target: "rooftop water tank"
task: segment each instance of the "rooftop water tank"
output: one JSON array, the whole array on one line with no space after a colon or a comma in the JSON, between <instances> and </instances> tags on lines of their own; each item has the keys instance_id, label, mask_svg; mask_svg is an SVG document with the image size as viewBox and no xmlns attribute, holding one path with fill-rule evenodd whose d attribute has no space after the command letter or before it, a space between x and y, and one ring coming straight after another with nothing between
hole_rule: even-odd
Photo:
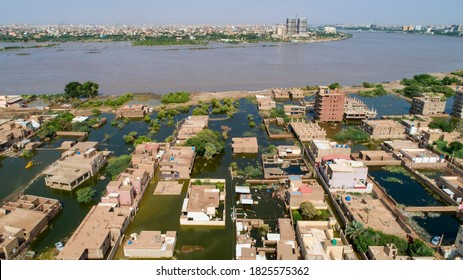
<instances>
[{"instance_id":1,"label":"rooftop water tank","mask_svg":"<svg viewBox=\"0 0 463 280\"><path fill-rule=\"evenodd\" d=\"M350 196L346 196L345 200L347 201L351 201L351 197Z\"/></svg>"}]
</instances>

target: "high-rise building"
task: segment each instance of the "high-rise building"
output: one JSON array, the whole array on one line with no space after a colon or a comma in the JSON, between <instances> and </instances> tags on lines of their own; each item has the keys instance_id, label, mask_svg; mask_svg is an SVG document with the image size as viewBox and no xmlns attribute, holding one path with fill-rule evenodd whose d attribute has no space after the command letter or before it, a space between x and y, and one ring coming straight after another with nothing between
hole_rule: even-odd
<instances>
[{"instance_id":1,"label":"high-rise building","mask_svg":"<svg viewBox=\"0 0 463 280\"><path fill-rule=\"evenodd\" d=\"M460 90L459 86L454 97L454 102L452 112L452 116L456 117L457 118L463 118L463 90Z\"/></svg>"},{"instance_id":2,"label":"high-rise building","mask_svg":"<svg viewBox=\"0 0 463 280\"><path fill-rule=\"evenodd\" d=\"M302 17L297 19L297 34L299 34L303 35L307 33L307 19L306 17Z\"/></svg>"},{"instance_id":3,"label":"high-rise building","mask_svg":"<svg viewBox=\"0 0 463 280\"><path fill-rule=\"evenodd\" d=\"M296 34L296 18L294 17L290 17L292 18L287 18L286 25L287 34L288 36L292 36L292 35Z\"/></svg>"},{"instance_id":4,"label":"high-rise building","mask_svg":"<svg viewBox=\"0 0 463 280\"><path fill-rule=\"evenodd\" d=\"M332 91L327 87L319 87L315 97L315 107L314 105L315 118L322 122L341 122L343 119L344 112L345 94L341 92L337 91Z\"/></svg>"}]
</instances>

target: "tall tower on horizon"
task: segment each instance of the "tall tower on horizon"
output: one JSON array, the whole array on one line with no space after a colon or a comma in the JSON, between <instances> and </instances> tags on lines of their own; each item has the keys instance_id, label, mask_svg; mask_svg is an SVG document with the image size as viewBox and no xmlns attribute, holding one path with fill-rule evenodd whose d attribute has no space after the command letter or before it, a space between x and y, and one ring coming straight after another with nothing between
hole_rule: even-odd
<instances>
[{"instance_id":1,"label":"tall tower on horizon","mask_svg":"<svg viewBox=\"0 0 463 280\"><path fill-rule=\"evenodd\" d=\"M291 37L292 35L296 34L296 18L294 17L290 17L292 18L287 18L286 24L287 36Z\"/></svg>"},{"instance_id":2,"label":"tall tower on horizon","mask_svg":"<svg viewBox=\"0 0 463 280\"><path fill-rule=\"evenodd\" d=\"M307 34L307 22L308 22L306 17L302 17L297 19L297 34L299 34L303 35Z\"/></svg>"}]
</instances>

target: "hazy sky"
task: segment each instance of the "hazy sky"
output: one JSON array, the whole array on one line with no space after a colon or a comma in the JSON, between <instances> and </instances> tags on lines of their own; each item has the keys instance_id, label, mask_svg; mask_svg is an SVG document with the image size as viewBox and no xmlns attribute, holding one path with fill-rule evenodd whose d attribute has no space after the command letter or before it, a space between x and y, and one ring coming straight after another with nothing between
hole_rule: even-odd
<instances>
[{"instance_id":1,"label":"hazy sky","mask_svg":"<svg viewBox=\"0 0 463 280\"><path fill-rule=\"evenodd\" d=\"M163 1L151 0L0 0L0 24L20 23L33 24L77 24L81 23L96 24L246 24L269 24L282 23L288 17L297 15L309 17L309 24L332 24L336 23L355 24L458 24L463 23L463 0L457 0L167 0Z\"/></svg>"}]
</instances>

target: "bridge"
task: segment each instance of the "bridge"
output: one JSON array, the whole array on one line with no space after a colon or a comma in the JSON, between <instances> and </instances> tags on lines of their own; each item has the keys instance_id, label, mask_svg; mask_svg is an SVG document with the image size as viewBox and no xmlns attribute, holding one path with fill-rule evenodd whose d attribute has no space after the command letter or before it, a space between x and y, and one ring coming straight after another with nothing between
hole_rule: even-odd
<instances>
[{"instance_id":1,"label":"bridge","mask_svg":"<svg viewBox=\"0 0 463 280\"><path fill-rule=\"evenodd\" d=\"M458 210L458 206L421 206L423 207L417 206L418 207L411 206L413 207L404 207L403 210L407 212L457 212Z\"/></svg>"}]
</instances>

